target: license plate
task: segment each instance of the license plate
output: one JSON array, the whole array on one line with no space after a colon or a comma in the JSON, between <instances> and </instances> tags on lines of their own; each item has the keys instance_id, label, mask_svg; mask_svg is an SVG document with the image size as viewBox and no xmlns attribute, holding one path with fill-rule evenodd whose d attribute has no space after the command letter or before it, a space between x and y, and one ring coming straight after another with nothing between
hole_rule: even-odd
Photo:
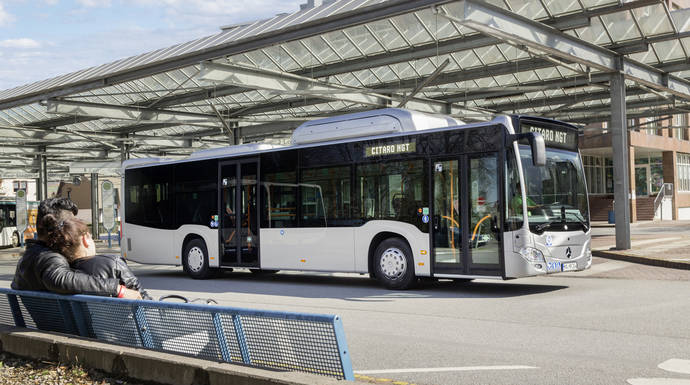
<instances>
[{"instance_id":1,"label":"license plate","mask_svg":"<svg viewBox=\"0 0 690 385\"><path fill-rule=\"evenodd\" d=\"M562 271L572 271L577 270L577 263L575 262L572 262L568 263L563 263L562 266Z\"/></svg>"},{"instance_id":2,"label":"license plate","mask_svg":"<svg viewBox=\"0 0 690 385\"><path fill-rule=\"evenodd\" d=\"M547 271L550 272L558 272L562 271L562 266L561 262L555 261L551 262L547 262Z\"/></svg>"}]
</instances>

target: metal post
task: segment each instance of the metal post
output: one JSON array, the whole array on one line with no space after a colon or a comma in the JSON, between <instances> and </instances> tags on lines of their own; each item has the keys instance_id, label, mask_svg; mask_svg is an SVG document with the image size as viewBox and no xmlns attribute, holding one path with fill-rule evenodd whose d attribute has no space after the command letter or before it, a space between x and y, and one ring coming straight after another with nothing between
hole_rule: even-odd
<instances>
[{"instance_id":1,"label":"metal post","mask_svg":"<svg viewBox=\"0 0 690 385\"><path fill-rule=\"evenodd\" d=\"M48 199L48 194L47 189L48 183L47 160L47 156L45 152L45 146L43 152L40 157L40 164L41 194L41 198L38 200Z\"/></svg>"},{"instance_id":2,"label":"metal post","mask_svg":"<svg viewBox=\"0 0 690 385\"><path fill-rule=\"evenodd\" d=\"M98 173L91 173L91 199L92 221L92 235L94 240L98 240L100 235L99 232L99 216L98 193Z\"/></svg>"},{"instance_id":3,"label":"metal post","mask_svg":"<svg viewBox=\"0 0 690 385\"><path fill-rule=\"evenodd\" d=\"M45 146L43 146L38 149L41 151L37 158L39 168L38 177L36 180L37 200L41 201L47 198L47 157L45 153Z\"/></svg>"},{"instance_id":4,"label":"metal post","mask_svg":"<svg viewBox=\"0 0 690 385\"><path fill-rule=\"evenodd\" d=\"M630 230L630 195L629 164L628 153L629 155L626 109L625 84L624 76L620 71L611 75L610 89L611 97L611 124L613 155L615 229L616 237L616 249L622 250L631 249ZM617 60L618 69L622 68L622 60L619 56Z\"/></svg>"}]
</instances>

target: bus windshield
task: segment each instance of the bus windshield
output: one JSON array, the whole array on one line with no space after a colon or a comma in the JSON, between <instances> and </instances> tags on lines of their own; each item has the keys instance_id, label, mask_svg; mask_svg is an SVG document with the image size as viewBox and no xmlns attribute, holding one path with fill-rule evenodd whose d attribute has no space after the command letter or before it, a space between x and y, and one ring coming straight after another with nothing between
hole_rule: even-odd
<instances>
[{"instance_id":1,"label":"bus windshield","mask_svg":"<svg viewBox=\"0 0 690 385\"><path fill-rule=\"evenodd\" d=\"M545 231L570 231L576 229L589 230L588 204L582 163L577 152L551 148L546 148L546 165L542 167L535 167L532 162L532 155L529 145L520 145L520 156L524 173L527 198L528 220L531 230L538 233Z\"/></svg>"}]
</instances>

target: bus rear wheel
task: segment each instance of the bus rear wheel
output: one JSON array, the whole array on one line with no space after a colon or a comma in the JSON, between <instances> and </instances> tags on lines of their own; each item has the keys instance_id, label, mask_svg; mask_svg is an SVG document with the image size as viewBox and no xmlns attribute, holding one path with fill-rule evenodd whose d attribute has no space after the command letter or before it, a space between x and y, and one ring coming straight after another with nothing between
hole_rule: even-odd
<instances>
[{"instance_id":1,"label":"bus rear wheel","mask_svg":"<svg viewBox=\"0 0 690 385\"><path fill-rule=\"evenodd\" d=\"M216 275L216 269L209 268L209 261L207 248L205 242L200 239L192 239L185 245L183 253L183 269L191 278L198 279L204 279L211 278Z\"/></svg>"},{"instance_id":2,"label":"bus rear wheel","mask_svg":"<svg viewBox=\"0 0 690 385\"><path fill-rule=\"evenodd\" d=\"M411 288L416 284L417 280L414 271L414 264L411 250L405 241L400 238L389 238L380 243L375 252L375 266L376 276L381 283L388 289L403 290Z\"/></svg>"},{"instance_id":3,"label":"bus rear wheel","mask_svg":"<svg viewBox=\"0 0 690 385\"><path fill-rule=\"evenodd\" d=\"M20 245L20 241L19 234L16 232L12 233L11 242L12 247L19 247Z\"/></svg>"}]
</instances>

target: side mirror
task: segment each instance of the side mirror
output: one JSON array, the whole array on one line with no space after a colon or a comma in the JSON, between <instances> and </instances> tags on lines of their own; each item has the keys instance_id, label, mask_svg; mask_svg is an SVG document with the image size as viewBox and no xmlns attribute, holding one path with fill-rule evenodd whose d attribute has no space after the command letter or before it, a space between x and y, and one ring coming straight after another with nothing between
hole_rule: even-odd
<instances>
[{"instance_id":1,"label":"side mirror","mask_svg":"<svg viewBox=\"0 0 690 385\"><path fill-rule=\"evenodd\" d=\"M533 165L539 167L544 166L546 163L545 144L544 139L541 133L535 132L526 132L528 133L523 133L511 135L511 141L515 141L525 139L527 139L530 145L532 154Z\"/></svg>"}]
</instances>

